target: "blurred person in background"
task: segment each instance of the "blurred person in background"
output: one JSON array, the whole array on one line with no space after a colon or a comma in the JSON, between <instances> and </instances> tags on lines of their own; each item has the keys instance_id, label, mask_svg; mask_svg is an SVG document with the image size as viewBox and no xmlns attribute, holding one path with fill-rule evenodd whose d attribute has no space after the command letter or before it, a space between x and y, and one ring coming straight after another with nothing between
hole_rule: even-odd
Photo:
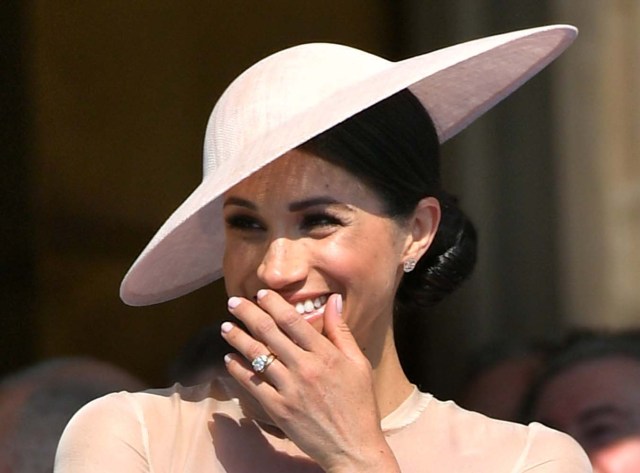
<instances>
[{"instance_id":1,"label":"blurred person in background","mask_svg":"<svg viewBox=\"0 0 640 473\"><path fill-rule=\"evenodd\" d=\"M492 343L483 347L469 358L467 378L457 399L461 406L484 414L490 417L503 420L515 421L519 420L520 411L525 397L529 390L533 381L543 367L547 354L551 348L550 344L507 341Z\"/></svg>"},{"instance_id":2,"label":"blurred person in background","mask_svg":"<svg viewBox=\"0 0 640 473\"><path fill-rule=\"evenodd\" d=\"M640 473L640 330L616 332L580 331L569 336L563 346L550 358L547 366L533 385L522 412L522 418L526 421L537 421L570 434L581 444L590 458L596 473Z\"/></svg>"},{"instance_id":3,"label":"blurred person in background","mask_svg":"<svg viewBox=\"0 0 640 473\"><path fill-rule=\"evenodd\" d=\"M171 384L178 382L183 386L193 386L209 382L216 377L226 373L223 357L232 350L226 341L221 336L219 327L211 325L206 327L192 335L180 349L175 357L170 363L168 369L168 379Z\"/></svg>"},{"instance_id":4,"label":"blurred person in background","mask_svg":"<svg viewBox=\"0 0 640 473\"><path fill-rule=\"evenodd\" d=\"M87 402L111 392L125 390L140 390L146 387L145 383L126 371L109 363L82 357L71 357L46 360L8 375L0 381L0 473L50 473L53 469L56 448L64 427L75 412Z\"/></svg>"}]
</instances>

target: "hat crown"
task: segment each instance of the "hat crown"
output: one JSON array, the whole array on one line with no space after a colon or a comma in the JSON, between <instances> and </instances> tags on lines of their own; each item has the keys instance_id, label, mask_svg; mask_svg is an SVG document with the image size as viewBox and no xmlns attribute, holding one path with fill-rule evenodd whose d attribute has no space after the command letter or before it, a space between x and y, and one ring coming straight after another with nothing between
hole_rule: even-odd
<instances>
[{"instance_id":1,"label":"hat crown","mask_svg":"<svg viewBox=\"0 0 640 473\"><path fill-rule=\"evenodd\" d=\"M236 78L223 93L212 112L206 130L203 158L203 173L204 179L225 163L235 166L240 165L245 151L259 145L261 140L266 141L272 130L279 130L280 135L287 123L296 123L296 118L351 84L364 79L388 66L389 61L357 49L342 45L327 43L311 43L293 47L279 52L260 61ZM295 147L310 137L290 136L287 142ZM290 133L304 129L299 127L290 127Z\"/></svg>"}]
</instances>

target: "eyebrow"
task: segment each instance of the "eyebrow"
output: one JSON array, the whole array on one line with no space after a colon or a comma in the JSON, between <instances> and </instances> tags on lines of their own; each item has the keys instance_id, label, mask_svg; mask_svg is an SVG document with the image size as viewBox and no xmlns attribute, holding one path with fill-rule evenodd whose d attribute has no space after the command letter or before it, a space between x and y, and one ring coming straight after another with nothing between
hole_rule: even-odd
<instances>
[{"instance_id":1,"label":"eyebrow","mask_svg":"<svg viewBox=\"0 0 640 473\"><path fill-rule=\"evenodd\" d=\"M299 201L293 202L288 206L290 212L296 212L304 210L310 207L321 205L330 205L340 203L332 197L326 196L321 196L319 197L312 198Z\"/></svg>"},{"instance_id":2,"label":"eyebrow","mask_svg":"<svg viewBox=\"0 0 640 473\"><path fill-rule=\"evenodd\" d=\"M252 210L257 211L257 207L255 204L248 200L237 197L229 197L224 201L223 206L224 207L228 206L229 205L235 205L248 208L248 209Z\"/></svg>"},{"instance_id":3,"label":"eyebrow","mask_svg":"<svg viewBox=\"0 0 640 473\"><path fill-rule=\"evenodd\" d=\"M601 405L590 408L583 412L578 416L578 422L590 422L599 417L606 416L611 416L621 418L627 417L625 411L615 406L606 404L608 405Z\"/></svg>"},{"instance_id":4,"label":"eyebrow","mask_svg":"<svg viewBox=\"0 0 640 473\"><path fill-rule=\"evenodd\" d=\"M288 206L289 211L294 212L298 212L314 206L323 205L330 205L340 203L335 199L328 196L321 196L293 202ZM230 196L224 203L223 207L230 205L237 205L255 211L259 208L252 202L242 198Z\"/></svg>"}]
</instances>

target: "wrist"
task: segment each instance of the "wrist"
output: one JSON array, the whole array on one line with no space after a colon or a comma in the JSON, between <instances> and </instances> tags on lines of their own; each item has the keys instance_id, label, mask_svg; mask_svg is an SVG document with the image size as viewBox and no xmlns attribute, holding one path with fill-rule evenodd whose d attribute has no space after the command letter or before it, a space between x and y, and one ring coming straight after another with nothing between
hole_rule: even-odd
<instances>
[{"instance_id":1,"label":"wrist","mask_svg":"<svg viewBox=\"0 0 640 473\"><path fill-rule=\"evenodd\" d=\"M329 473L400 473L400 469L394 454L384 439L381 445L375 447L361 448L347 456L344 462L324 471Z\"/></svg>"}]
</instances>

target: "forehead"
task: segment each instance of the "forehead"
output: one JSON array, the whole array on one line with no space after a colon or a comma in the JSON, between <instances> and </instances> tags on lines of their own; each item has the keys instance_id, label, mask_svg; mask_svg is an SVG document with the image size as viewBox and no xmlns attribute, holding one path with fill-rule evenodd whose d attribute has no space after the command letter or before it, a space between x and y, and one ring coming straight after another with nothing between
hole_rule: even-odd
<instances>
[{"instance_id":1,"label":"forehead","mask_svg":"<svg viewBox=\"0 0 640 473\"><path fill-rule=\"evenodd\" d=\"M578 384L587 384L593 389L603 388L610 392L618 388L630 385L640 387L640 360L621 355L610 355L605 357L593 359L585 360L561 372L549 382L549 389L554 387L559 390L573 386L578 390Z\"/></svg>"},{"instance_id":2,"label":"forehead","mask_svg":"<svg viewBox=\"0 0 640 473\"><path fill-rule=\"evenodd\" d=\"M358 178L342 168L306 151L295 149L286 153L278 159L259 170L230 189L224 196L239 196L260 205L276 205L280 202L285 203L317 196L326 195L330 196L341 202L354 205L372 213L379 213L382 206L380 201L373 191Z\"/></svg>"},{"instance_id":3,"label":"forehead","mask_svg":"<svg viewBox=\"0 0 640 473\"><path fill-rule=\"evenodd\" d=\"M570 417L579 415L584 410L598 406L609 405L616 405L631 408L640 409L640 360L622 356L613 355L603 358L584 361L559 373L547 383L541 394L537 411L544 416Z\"/></svg>"}]
</instances>

